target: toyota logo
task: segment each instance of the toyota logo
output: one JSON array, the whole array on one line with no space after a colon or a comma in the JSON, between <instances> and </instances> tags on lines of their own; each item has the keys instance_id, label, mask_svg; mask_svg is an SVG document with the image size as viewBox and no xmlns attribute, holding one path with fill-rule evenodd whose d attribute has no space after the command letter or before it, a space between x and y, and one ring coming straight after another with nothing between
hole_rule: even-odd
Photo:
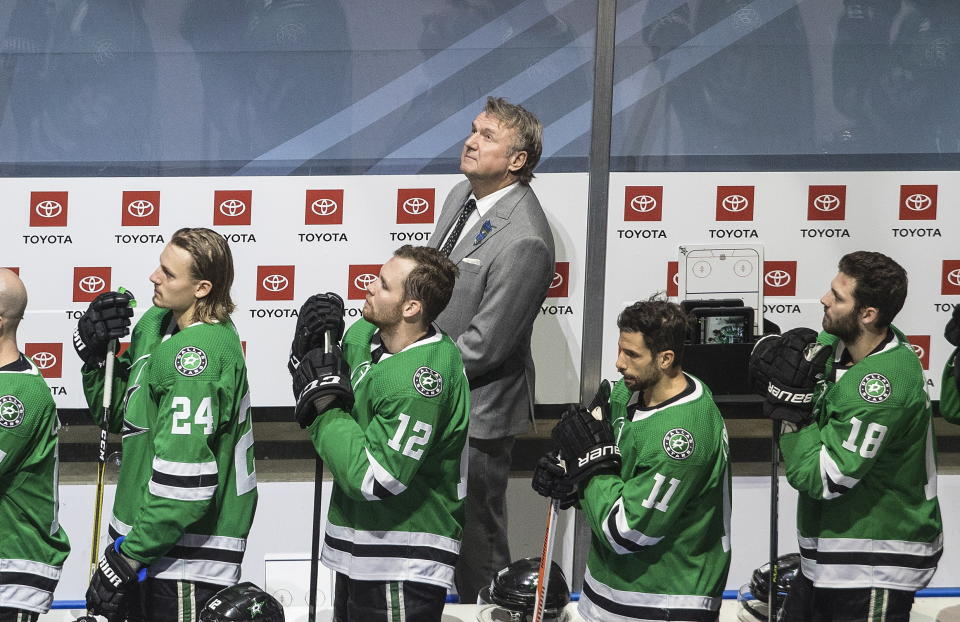
<instances>
[{"instance_id":1,"label":"toyota logo","mask_svg":"<svg viewBox=\"0 0 960 622\"><path fill-rule=\"evenodd\" d=\"M51 368L57 363L57 358L52 352L37 352L31 357L34 363L39 369L43 370Z\"/></svg>"},{"instance_id":2,"label":"toyota logo","mask_svg":"<svg viewBox=\"0 0 960 622\"><path fill-rule=\"evenodd\" d=\"M633 198L630 203L630 207L635 211L642 213L652 212L657 206L657 202L656 198L648 195L640 195Z\"/></svg>"},{"instance_id":3,"label":"toyota logo","mask_svg":"<svg viewBox=\"0 0 960 622\"><path fill-rule=\"evenodd\" d=\"M353 282L355 288L362 290L366 290L369 285L376 281L378 277L376 275L368 273L364 273L356 276Z\"/></svg>"},{"instance_id":4,"label":"toyota logo","mask_svg":"<svg viewBox=\"0 0 960 622\"><path fill-rule=\"evenodd\" d=\"M89 275L81 278L78 282L78 286L83 292L92 294L102 291L106 286L105 280L101 277L94 275Z\"/></svg>"},{"instance_id":5,"label":"toyota logo","mask_svg":"<svg viewBox=\"0 0 960 622\"><path fill-rule=\"evenodd\" d=\"M764 279L765 284L772 287L783 287L790 284L791 280L791 275L786 271L777 269L779 270L772 270L766 273Z\"/></svg>"},{"instance_id":6,"label":"toyota logo","mask_svg":"<svg viewBox=\"0 0 960 622\"><path fill-rule=\"evenodd\" d=\"M947 274L946 278L949 284L956 286L960 286L960 268L951 271Z\"/></svg>"},{"instance_id":7,"label":"toyota logo","mask_svg":"<svg viewBox=\"0 0 960 622\"><path fill-rule=\"evenodd\" d=\"M47 218L53 218L61 214L63 210L62 206L59 202L52 200L45 200L37 203L35 210L40 217Z\"/></svg>"},{"instance_id":8,"label":"toyota logo","mask_svg":"<svg viewBox=\"0 0 960 622\"><path fill-rule=\"evenodd\" d=\"M219 210L224 216L231 217L241 216L246 210L246 205L242 200L236 199L227 199L220 203Z\"/></svg>"},{"instance_id":9,"label":"toyota logo","mask_svg":"<svg viewBox=\"0 0 960 622\"><path fill-rule=\"evenodd\" d=\"M721 204L724 210L735 213L745 211L749 206L749 202L747 198L741 195L729 195L723 199Z\"/></svg>"},{"instance_id":10,"label":"toyota logo","mask_svg":"<svg viewBox=\"0 0 960 622\"><path fill-rule=\"evenodd\" d=\"M337 202L332 199L326 198L322 198L314 201L311 205L311 211L315 214L321 216L329 216L335 213L338 209Z\"/></svg>"},{"instance_id":11,"label":"toyota logo","mask_svg":"<svg viewBox=\"0 0 960 622\"><path fill-rule=\"evenodd\" d=\"M911 195L905 199L904 203L907 208L912 211L925 211L932 205L932 201L930 197L921 193Z\"/></svg>"},{"instance_id":12,"label":"toyota logo","mask_svg":"<svg viewBox=\"0 0 960 622\"><path fill-rule=\"evenodd\" d=\"M127 210L130 215L139 218L143 218L149 216L153 213L155 208L152 202L143 199L131 201L128 205Z\"/></svg>"},{"instance_id":13,"label":"toyota logo","mask_svg":"<svg viewBox=\"0 0 960 622\"><path fill-rule=\"evenodd\" d=\"M272 274L265 277L262 281L262 287L266 290L272 292L278 292L286 289L289 284L289 279L282 275L276 274Z\"/></svg>"},{"instance_id":14,"label":"toyota logo","mask_svg":"<svg viewBox=\"0 0 960 622\"><path fill-rule=\"evenodd\" d=\"M563 276L559 273L555 272L555 273L550 285L550 289L554 289L559 287L563 284L564 280Z\"/></svg>"},{"instance_id":15,"label":"toyota logo","mask_svg":"<svg viewBox=\"0 0 960 622\"><path fill-rule=\"evenodd\" d=\"M840 205L840 201L838 197L830 194L823 194L815 197L813 204L815 209L822 212L832 212L837 210Z\"/></svg>"},{"instance_id":16,"label":"toyota logo","mask_svg":"<svg viewBox=\"0 0 960 622\"><path fill-rule=\"evenodd\" d=\"M673 284L677 286L679 285L679 272L673 274L672 279Z\"/></svg>"},{"instance_id":17,"label":"toyota logo","mask_svg":"<svg viewBox=\"0 0 960 622\"><path fill-rule=\"evenodd\" d=\"M915 344L910 344L911 349L914 351L918 358L923 358L925 354L925 350L922 346Z\"/></svg>"},{"instance_id":18,"label":"toyota logo","mask_svg":"<svg viewBox=\"0 0 960 622\"><path fill-rule=\"evenodd\" d=\"M429 207L429 202L425 199L421 197L412 197L405 200L402 206L404 212L411 215L419 215L425 213Z\"/></svg>"}]
</instances>

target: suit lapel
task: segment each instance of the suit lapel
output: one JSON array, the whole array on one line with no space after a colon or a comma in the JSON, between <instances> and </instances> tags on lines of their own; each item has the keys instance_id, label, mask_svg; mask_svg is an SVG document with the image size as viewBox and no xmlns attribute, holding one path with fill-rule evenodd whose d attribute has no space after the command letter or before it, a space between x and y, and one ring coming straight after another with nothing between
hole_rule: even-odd
<instances>
[{"instance_id":1,"label":"suit lapel","mask_svg":"<svg viewBox=\"0 0 960 622\"><path fill-rule=\"evenodd\" d=\"M510 217L528 190L527 186L518 183L516 187L499 200L471 229L465 231L457 245L451 253L450 258L455 264L460 262L463 258L473 254L497 234L510 224ZM489 221L491 229L481 236L483 225Z\"/></svg>"}]
</instances>

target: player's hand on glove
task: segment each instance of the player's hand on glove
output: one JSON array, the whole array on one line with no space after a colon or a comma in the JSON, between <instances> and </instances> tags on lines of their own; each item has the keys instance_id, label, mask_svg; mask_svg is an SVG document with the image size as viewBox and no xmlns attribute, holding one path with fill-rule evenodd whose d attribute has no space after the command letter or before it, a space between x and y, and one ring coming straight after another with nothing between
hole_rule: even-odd
<instances>
[{"instance_id":1,"label":"player's hand on glove","mask_svg":"<svg viewBox=\"0 0 960 622\"><path fill-rule=\"evenodd\" d=\"M307 353L293 372L293 391L296 399L295 416L302 428L308 428L318 416L335 406L345 410L352 410L354 397L350 381L350 370L343 358L340 348L336 345L329 354L317 348Z\"/></svg>"},{"instance_id":2,"label":"player's hand on glove","mask_svg":"<svg viewBox=\"0 0 960 622\"><path fill-rule=\"evenodd\" d=\"M79 320L73 339L75 349L87 368L94 368L102 365L106 357L108 343L112 340L122 338L129 334L135 300L129 291L111 292L102 293L94 299Z\"/></svg>"},{"instance_id":3,"label":"player's hand on glove","mask_svg":"<svg viewBox=\"0 0 960 622\"><path fill-rule=\"evenodd\" d=\"M575 505L578 500L577 487L566 475L566 470L560 460L557 452L549 452L540 458L535 468L532 481L532 488L542 496L558 500L560 509L566 509Z\"/></svg>"},{"instance_id":4,"label":"player's hand on glove","mask_svg":"<svg viewBox=\"0 0 960 622\"><path fill-rule=\"evenodd\" d=\"M92 614L108 616L118 613L127 594L139 581L143 581L146 577L146 568L135 569L120 552L120 546L124 538L122 537L108 545L97 565L86 594L86 603L87 611Z\"/></svg>"},{"instance_id":5,"label":"player's hand on glove","mask_svg":"<svg viewBox=\"0 0 960 622\"><path fill-rule=\"evenodd\" d=\"M578 485L585 485L589 479L598 474L619 474L621 463L620 450L616 443L611 425L608 419L603 416L602 409L595 407L592 411L579 407L571 407L556 425L552 433L553 440L560 447L560 456L565 462L567 475L571 482Z\"/></svg>"},{"instance_id":6,"label":"player's hand on glove","mask_svg":"<svg viewBox=\"0 0 960 622\"><path fill-rule=\"evenodd\" d=\"M765 398L764 413L770 418L791 423L798 429L810 423L813 415L813 396L817 383L825 376L825 365L832 353L832 347L818 343L816 331L806 328L795 328L778 337L765 338L755 346L750 363L751 377L766 383L766 387L758 386Z\"/></svg>"},{"instance_id":7,"label":"player's hand on glove","mask_svg":"<svg viewBox=\"0 0 960 622\"><path fill-rule=\"evenodd\" d=\"M302 306L299 312L288 363L288 370L293 374L299 363L311 350L318 349L323 350L325 345L325 335L329 330L332 344L339 343L344 331L344 303L342 298L334 293L329 292L324 294L316 294L310 297Z\"/></svg>"}]
</instances>

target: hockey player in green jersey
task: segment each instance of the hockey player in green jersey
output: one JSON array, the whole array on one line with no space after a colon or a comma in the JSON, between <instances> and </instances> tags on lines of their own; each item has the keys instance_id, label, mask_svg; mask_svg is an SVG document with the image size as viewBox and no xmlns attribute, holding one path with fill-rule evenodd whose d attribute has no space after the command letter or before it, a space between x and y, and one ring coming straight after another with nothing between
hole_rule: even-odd
<instances>
[{"instance_id":1,"label":"hockey player in green jersey","mask_svg":"<svg viewBox=\"0 0 960 622\"><path fill-rule=\"evenodd\" d=\"M956 305L953 314L945 329L945 338L955 349L948 358L942 376L940 402L940 411L945 420L955 423L960 424L960 367L958 367L958 355L960 355L960 305Z\"/></svg>"},{"instance_id":2,"label":"hockey player in green jersey","mask_svg":"<svg viewBox=\"0 0 960 622\"><path fill-rule=\"evenodd\" d=\"M561 499L561 505L579 504L593 532L578 612L590 622L622 622L634 620L717 621L730 561L730 482L727 435L722 418L706 384L682 371L683 346L689 319L677 305L663 301L644 301L627 307L618 318L619 335L616 368L624 377L610 389L605 380L591 407L568 412L556 426L552 436L559 446L561 462L552 453L541 458L535 471L533 486L542 495Z\"/></svg>"},{"instance_id":3,"label":"hockey player in green jersey","mask_svg":"<svg viewBox=\"0 0 960 622\"><path fill-rule=\"evenodd\" d=\"M58 476L57 437L59 425L56 409L49 389L37 368L18 348L17 330L27 304L27 292L19 277L10 270L0 267L0 526L0 622L26 621L35 622L40 614L48 611L70 547L67 536L58 521Z\"/></svg>"},{"instance_id":4,"label":"hockey player in green jersey","mask_svg":"<svg viewBox=\"0 0 960 622\"><path fill-rule=\"evenodd\" d=\"M229 316L234 307L229 294L234 275L232 257L224 237L209 229L178 229L160 254L160 266L152 273L153 305L136 323L129 348L117 361L113 392L115 416L107 423L112 432L121 434L123 455L109 532L113 540L101 558L86 595L89 612L157 622L195 620L205 600L226 585L236 584L257 499L248 385L241 343ZM130 296L111 292L98 297L79 321L74 343L83 361L83 386L92 412L100 419L104 375L101 367L109 338L117 337Z\"/></svg>"},{"instance_id":5,"label":"hockey player in green jersey","mask_svg":"<svg viewBox=\"0 0 960 622\"><path fill-rule=\"evenodd\" d=\"M828 291L820 300L824 310L821 334L802 328L759 341L751 357L751 368L765 397L764 412L782 422L780 443L788 481L799 493L797 521L802 570L792 585L783 609L787 622L818 622L860 620L908 621L915 591L929 584L944 546L936 485L936 467L930 405L919 360L900 331L890 324L904 304L908 278L903 268L887 256L874 252L859 251L843 256Z\"/></svg>"},{"instance_id":6,"label":"hockey player in green jersey","mask_svg":"<svg viewBox=\"0 0 960 622\"><path fill-rule=\"evenodd\" d=\"M334 482L321 561L336 574L333 618L338 622L439 621L459 552L464 515L466 444L471 394L456 344L431 322L450 300L457 268L434 248L403 246L382 267L378 278L368 286L362 317L347 332L340 348L324 354L322 342L302 343L299 330L292 351L307 353L292 363L297 419L309 432L316 449L333 475ZM309 300L300 315L310 315Z\"/></svg>"}]
</instances>

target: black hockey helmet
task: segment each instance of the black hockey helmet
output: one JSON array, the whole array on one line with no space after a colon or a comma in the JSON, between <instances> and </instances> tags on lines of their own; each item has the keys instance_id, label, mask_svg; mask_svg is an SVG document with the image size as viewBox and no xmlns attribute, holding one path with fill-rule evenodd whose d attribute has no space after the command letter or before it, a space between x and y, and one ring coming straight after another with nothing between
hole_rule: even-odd
<instances>
[{"instance_id":1,"label":"black hockey helmet","mask_svg":"<svg viewBox=\"0 0 960 622\"><path fill-rule=\"evenodd\" d=\"M495 605L483 619L524 622L532 616L536 599L536 590L540 561L539 557L521 559L513 562L498 572L487 587L483 588L479 595L479 603L484 604ZM544 621L563 621L563 609L570 601L569 588L561 568L556 562L552 562L549 578L544 614Z\"/></svg>"},{"instance_id":2,"label":"black hockey helmet","mask_svg":"<svg viewBox=\"0 0 960 622\"><path fill-rule=\"evenodd\" d=\"M745 610L757 620L768 621L770 564L767 563L753 571L749 584L741 587L738 598L741 610ZM800 571L800 553L791 553L779 557L777 561L778 570L775 585L776 592L775 597L777 611L781 612L792 583Z\"/></svg>"},{"instance_id":3,"label":"black hockey helmet","mask_svg":"<svg viewBox=\"0 0 960 622\"><path fill-rule=\"evenodd\" d=\"M209 599L201 611L198 620L200 622L284 622L284 615L283 608L277 600L254 584L249 582L244 582L221 590Z\"/></svg>"}]
</instances>

